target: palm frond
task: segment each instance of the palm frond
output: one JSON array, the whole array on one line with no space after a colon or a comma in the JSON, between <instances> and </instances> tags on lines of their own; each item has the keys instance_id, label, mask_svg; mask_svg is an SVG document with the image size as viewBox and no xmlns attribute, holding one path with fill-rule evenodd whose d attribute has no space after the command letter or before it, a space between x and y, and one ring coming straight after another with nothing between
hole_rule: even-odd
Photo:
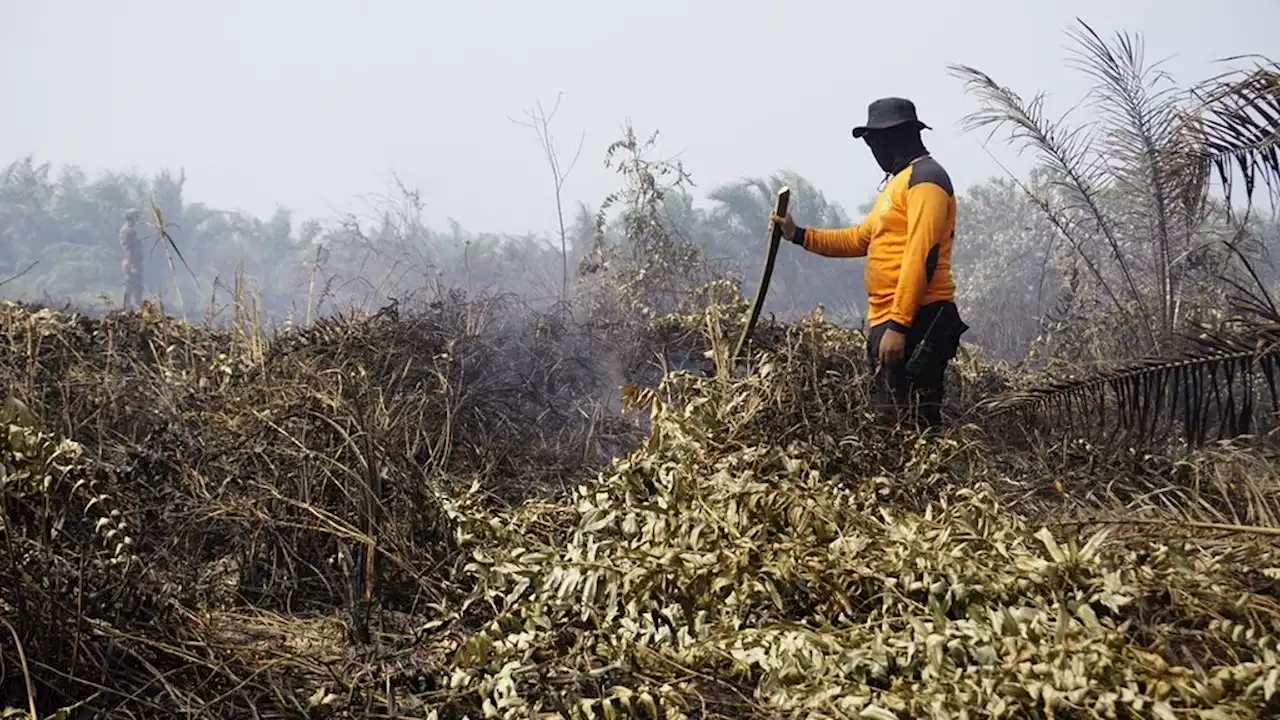
<instances>
[{"instance_id":1,"label":"palm frond","mask_svg":"<svg viewBox=\"0 0 1280 720\"><path fill-rule=\"evenodd\" d=\"M1063 379L992 398L980 404L994 419L1016 414L1024 426L1067 432L1096 442L1143 443L1177 434L1192 445L1272 430L1280 408L1280 317L1264 306L1241 305L1242 317L1223 330L1185 336L1182 350L1165 356L1144 358L1082 377Z\"/></svg>"},{"instance_id":2,"label":"palm frond","mask_svg":"<svg viewBox=\"0 0 1280 720\"><path fill-rule=\"evenodd\" d=\"M1178 285L1180 247L1188 245L1197 223L1178 222L1172 215L1178 205L1173 200L1204 189L1186 186L1203 178L1202 173L1188 172L1186 167L1166 160L1172 156L1181 104L1177 85L1155 65L1147 65L1142 37L1119 33L1108 43L1084 21L1079 21L1080 28L1070 34L1077 43L1074 64L1096 81L1089 98L1102 128L1101 158L1108 166L1112 190L1127 199L1119 206L1128 224L1137 230L1134 236L1150 238L1149 246L1140 250L1149 253L1159 314L1158 321L1162 332L1168 333L1175 325L1175 289Z\"/></svg>"},{"instance_id":3,"label":"palm frond","mask_svg":"<svg viewBox=\"0 0 1280 720\"><path fill-rule=\"evenodd\" d=\"M153 228L157 233L157 240L163 240L176 255L190 274L192 278L198 282L198 278L187 262L176 242L170 233L168 228L173 227L173 223L166 223L162 210L153 199L150 205L150 210Z\"/></svg>"},{"instance_id":4,"label":"palm frond","mask_svg":"<svg viewBox=\"0 0 1280 720\"><path fill-rule=\"evenodd\" d=\"M1255 67L1249 70L1238 70L1222 74L1201 84L1195 91L1201 102L1199 112L1184 121L1199 132L1203 139L1202 159L1222 183L1226 199L1231 200L1237 170L1244 183L1244 201L1251 206L1260 185L1267 187L1273 209L1280 200L1280 95L1280 63L1263 58L1255 58Z\"/></svg>"},{"instance_id":5,"label":"palm frond","mask_svg":"<svg viewBox=\"0 0 1280 720\"><path fill-rule=\"evenodd\" d=\"M1105 209L1103 194L1108 182L1108 169L1103 154L1096 151L1097 139L1094 126L1088 122L1071 129L1066 122L1067 114L1055 121L1046 117L1042 92L1026 102L1012 89L999 85L990 75L969 66L952 65L950 71L965 82L966 90L977 98L980 108L961 120L965 131L990 129L989 139L1002 129L1008 130L1010 141L1022 151L1029 149L1037 153L1049 170L1050 184L1059 192L1062 207L1055 214L1054 223L1086 261L1095 279L1111 299L1118 312L1125 313L1125 305L1102 273L1099 259L1090 257L1086 249L1088 244L1080 232L1100 236L1109 252L1111 261L1120 271L1129 301L1137 306L1142 316L1149 316L1125 251L1113 228L1113 220ZM1045 199L1037 199L1042 208L1051 207ZM1158 343L1153 331L1150 340L1154 346Z\"/></svg>"}]
</instances>

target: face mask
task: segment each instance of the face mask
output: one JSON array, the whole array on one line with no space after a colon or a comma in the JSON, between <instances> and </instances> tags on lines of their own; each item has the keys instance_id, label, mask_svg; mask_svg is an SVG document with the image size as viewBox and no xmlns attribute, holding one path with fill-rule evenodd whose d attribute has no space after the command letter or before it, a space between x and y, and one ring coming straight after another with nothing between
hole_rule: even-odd
<instances>
[{"instance_id":1,"label":"face mask","mask_svg":"<svg viewBox=\"0 0 1280 720\"><path fill-rule=\"evenodd\" d=\"M879 166L887 173L892 173L895 163L896 156L894 144L889 137L879 136L873 137L870 133L866 137L866 142Z\"/></svg>"},{"instance_id":2,"label":"face mask","mask_svg":"<svg viewBox=\"0 0 1280 720\"><path fill-rule=\"evenodd\" d=\"M918 130L904 128L891 128L891 129L867 133L864 138L878 164L886 173L893 174L901 171L911 161L927 152L920 140Z\"/></svg>"}]
</instances>

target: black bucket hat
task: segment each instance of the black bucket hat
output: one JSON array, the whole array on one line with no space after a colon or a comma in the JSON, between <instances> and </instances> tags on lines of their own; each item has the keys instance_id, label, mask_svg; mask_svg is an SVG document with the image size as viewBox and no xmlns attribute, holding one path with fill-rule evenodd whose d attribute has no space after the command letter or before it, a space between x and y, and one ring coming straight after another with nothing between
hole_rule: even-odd
<instances>
[{"instance_id":1,"label":"black bucket hat","mask_svg":"<svg viewBox=\"0 0 1280 720\"><path fill-rule=\"evenodd\" d=\"M869 131L886 129L909 123L914 125L919 129L933 129L918 119L915 104L906 98L889 97L875 100L869 105L867 124L852 128L852 134L854 138L861 138Z\"/></svg>"}]
</instances>

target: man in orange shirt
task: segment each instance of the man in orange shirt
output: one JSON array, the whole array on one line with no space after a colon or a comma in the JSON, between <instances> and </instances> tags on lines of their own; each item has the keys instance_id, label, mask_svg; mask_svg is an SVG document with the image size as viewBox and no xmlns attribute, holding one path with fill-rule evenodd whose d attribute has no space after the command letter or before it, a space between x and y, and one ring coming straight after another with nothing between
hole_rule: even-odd
<instances>
[{"instance_id":1,"label":"man in orange shirt","mask_svg":"<svg viewBox=\"0 0 1280 720\"><path fill-rule=\"evenodd\" d=\"M967 329L954 302L955 289L950 271L956 214L955 190L947 173L922 144L921 130L930 128L918 120L913 102L902 98L883 98L870 103L867 124L853 129L853 137L864 139L887 177L871 211L860 223L850 228L830 229L798 227L790 216L776 218L784 237L811 252L830 257L866 257L865 283L868 294L868 357L876 376L877 401L879 405L911 411L912 418L933 426L940 423L946 368L958 349L960 337Z\"/></svg>"}]
</instances>

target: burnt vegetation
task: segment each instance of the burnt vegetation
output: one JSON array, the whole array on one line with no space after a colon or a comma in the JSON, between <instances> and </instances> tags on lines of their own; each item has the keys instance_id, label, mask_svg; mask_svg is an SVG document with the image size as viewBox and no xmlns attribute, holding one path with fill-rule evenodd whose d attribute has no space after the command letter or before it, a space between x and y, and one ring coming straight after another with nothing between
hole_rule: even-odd
<instances>
[{"instance_id":1,"label":"burnt vegetation","mask_svg":"<svg viewBox=\"0 0 1280 720\"><path fill-rule=\"evenodd\" d=\"M286 213L266 222L183 202L181 177L88 179L19 161L0 180L0 251L16 301L0 306L4 436L0 443L0 692L10 717L428 717L1237 718L1280 714L1280 452L1273 435L1280 399L1280 319L1267 249L1276 244L1280 65L1249 59L1246 69L1186 89L1146 64L1137 36L1104 37L1080 25L1077 58L1097 87L1074 126L974 68L955 67L977 102L971 128L1008 131L1043 160L1029 179L988 181L963 196L955 273L974 336L954 365L948 428L924 432L875 424L862 333L845 307L816 308L815 285L849 282L849 266L780 253L766 310L740 358L733 352L756 288L735 278L758 273L773 194L786 184L799 221L835 225L845 216L798 176L786 173L714 190L712 210L694 209L682 166L654 158L654 140L628 130L606 153L622 189L567 222L559 192L566 170L553 160L560 224L553 243L426 229L417 196L405 190L377 217L294 229ZM127 206L147 204L163 298L129 314L94 309L87 294L58 309L31 300L109 284L95 239ZM555 158L548 115L538 111L534 128L546 154ZM243 249L236 264L213 254L216 239Z\"/></svg>"}]
</instances>

